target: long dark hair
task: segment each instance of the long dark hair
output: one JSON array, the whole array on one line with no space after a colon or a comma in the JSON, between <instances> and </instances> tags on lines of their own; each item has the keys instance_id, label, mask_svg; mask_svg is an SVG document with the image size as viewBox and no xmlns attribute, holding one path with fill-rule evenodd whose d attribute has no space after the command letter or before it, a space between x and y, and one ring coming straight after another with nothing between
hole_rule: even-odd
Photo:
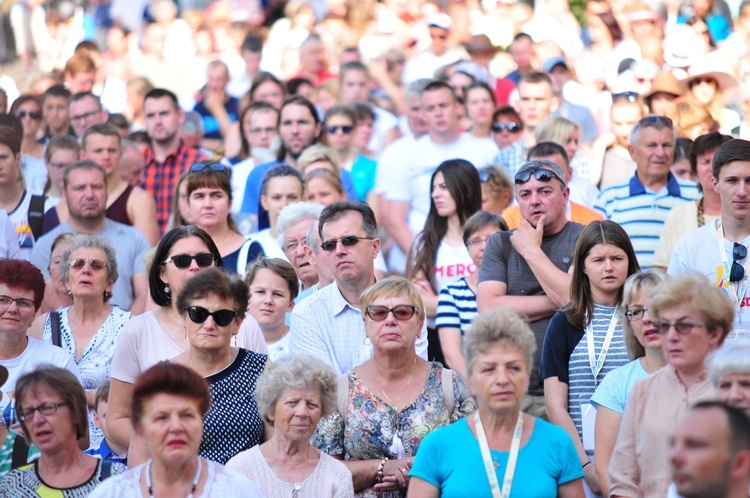
<instances>
[{"instance_id":1,"label":"long dark hair","mask_svg":"<svg viewBox=\"0 0 750 498\"><path fill-rule=\"evenodd\" d=\"M628 276L637 273L640 269L631 241L624 229L618 223L608 220L595 221L586 226L579 237L574 251L574 271L572 276L570 293L571 301L563 308L568 320L572 325L583 328L589 325L592 319L594 305L590 281L585 271L585 260L594 246L601 244L611 244L623 250L628 258ZM623 292L622 286L618 292L618 304L622 302Z\"/></svg>"},{"instance_id":2,"label":"long dark hair","mask_svg":"<svg viewBox=\"0 0 750 498\"><path fill-rule=\"evenodd\" d=\"M435 178L438 173L442 173L447 189L456 205L457 215L462 228L469 217L481 209L481 184L478 171L474 165L468 161L460 159L451 159L441 163L432 175L430 182L430 192L432 192ZM408 258L407 267L407 278L414 278L421 272L430 282L436 293L440 290L436 288L434 272L438 248L448 229L448 218L440 216L432 198L430 208L423 230L416 239Z\"/></svg>"}]
</instances>

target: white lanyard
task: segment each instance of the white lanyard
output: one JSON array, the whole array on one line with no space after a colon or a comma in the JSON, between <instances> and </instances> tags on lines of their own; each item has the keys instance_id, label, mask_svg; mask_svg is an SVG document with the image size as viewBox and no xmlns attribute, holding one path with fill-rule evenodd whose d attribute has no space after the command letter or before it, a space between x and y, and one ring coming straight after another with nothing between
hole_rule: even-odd
<instances>
[{"instance_id":1,"label":"white lanyard","mask_svg":"<svg viewBox=\"0 0 750 498\"><path fill-rule=\"evenodd\" d=\"M493 497L494 498L509 498L514 476L520 445L523 428L523 413L519 411L518 417L515 427L509 453L508 460L504 476L503 488L501 493L485 432L479 415L479 411L477 410L474 417L477 434L477 437Z\"/></svg>"},{"instance_id":2,"label":"white lanyard","mask_svg":"<svg viewBox=\"0 0 750 498\"><path fill-rule=\"evenodd\" d=\"M722 261L724 275L723 282L723 286L729 290L730 297L732 298L737 309L738 317L741 318L740 311L740 306L746 294L748 285L748 278L746 274L743 276L738 289L730 282L731 276L731 270L726 253L724 242L724 235L721 218L718 218L715 223L717 231L717 240Z\"/></svg>"},{"instance_id":3,"label":"white lanyard","mask_svg":"<svg viewBox=\"0 0 750 498\"><path fill-rule=\"evenodd\" d=\"M607 331L604 342L597 358L595 360L595 351L593 325L593 320L586 329L587 343L587 347L590 367L594 378L595 387L597 384L597 377L603 366L619 319L619 308L616 307Z\"/></svg>"}]
</instances>

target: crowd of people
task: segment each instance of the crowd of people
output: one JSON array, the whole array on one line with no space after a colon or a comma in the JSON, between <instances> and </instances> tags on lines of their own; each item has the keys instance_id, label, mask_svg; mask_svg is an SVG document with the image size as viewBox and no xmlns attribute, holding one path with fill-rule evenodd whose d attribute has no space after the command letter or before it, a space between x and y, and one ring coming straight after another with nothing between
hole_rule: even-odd
<instances>
[{"instance_id":1,"label":"crowd of people","mask_svg":"<svg viewBox=\"0 0 750 498\"><path fill-rule=\"evenodd\" d=\"M654 0L386 2L369 1L120 0L87 3L34 1L0 9L0 60L17 56L23 79L0 78L0 496L131 497L593 497L748 498L750 491L750 260L750 0Z\"/></svg>"}]
</instances>

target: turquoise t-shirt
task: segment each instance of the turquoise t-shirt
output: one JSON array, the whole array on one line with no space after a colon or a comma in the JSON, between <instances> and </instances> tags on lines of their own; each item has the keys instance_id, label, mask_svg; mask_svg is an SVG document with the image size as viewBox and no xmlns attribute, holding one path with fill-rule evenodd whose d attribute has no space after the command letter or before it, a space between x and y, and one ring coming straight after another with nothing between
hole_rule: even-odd
<instances>
[{"instance_id":1,"label":"turquoise t-shirt","mask_svg":"<svg viewBox=\"0 0 750 498\"><path fill-rule=\"evenodd\" d=\"M376 161L360 154L353 163L351 170L351 174L357 196L360 200L365 201L369 192L374 188L376 177L377 165Z\"/></svg>"},{"instance_id":2,"label":"turquoise t-shirt","mask_svg":"<svg viewBox=\"0 0 750 498\"><path fill-rule=\"evenodd\" d=\"M410 475L424 480L439 488L441 498L491 498L492 494L484 466L478 441L469 429L467 419L463 418L455 423L438 429L426 436L419 448ZM558 486L584 476L576 450L568 434L561 428L537 418L534 429L528 442L520 449L510 496L516 498L541 497L557 497ZM500 463L496 471L498 482L502 485L509 452L490 451L495 461Z\"/></svg>"}]
</instances>

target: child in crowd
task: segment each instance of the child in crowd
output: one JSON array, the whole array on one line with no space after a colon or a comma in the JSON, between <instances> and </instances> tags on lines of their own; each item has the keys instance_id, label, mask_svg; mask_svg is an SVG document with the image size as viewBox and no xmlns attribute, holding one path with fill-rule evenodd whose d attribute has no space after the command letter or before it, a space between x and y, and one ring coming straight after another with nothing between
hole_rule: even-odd
<instances>
[{"instance_id":1,"label":"child in crowd","mask_svg":"<svg viewBox=\"0 0 750 498\"><path fill-rule=\"evenodd\" d=\"M95 393L94 410L94 423L102 432L104 436L98 448L90 448L85 453L92 456L117 463L121 463L127 466L127 448L120 446L112 439L106 426L106 422L110 389L110 381L107 381L98 387Z\"/></svg>"}]
</instances>

